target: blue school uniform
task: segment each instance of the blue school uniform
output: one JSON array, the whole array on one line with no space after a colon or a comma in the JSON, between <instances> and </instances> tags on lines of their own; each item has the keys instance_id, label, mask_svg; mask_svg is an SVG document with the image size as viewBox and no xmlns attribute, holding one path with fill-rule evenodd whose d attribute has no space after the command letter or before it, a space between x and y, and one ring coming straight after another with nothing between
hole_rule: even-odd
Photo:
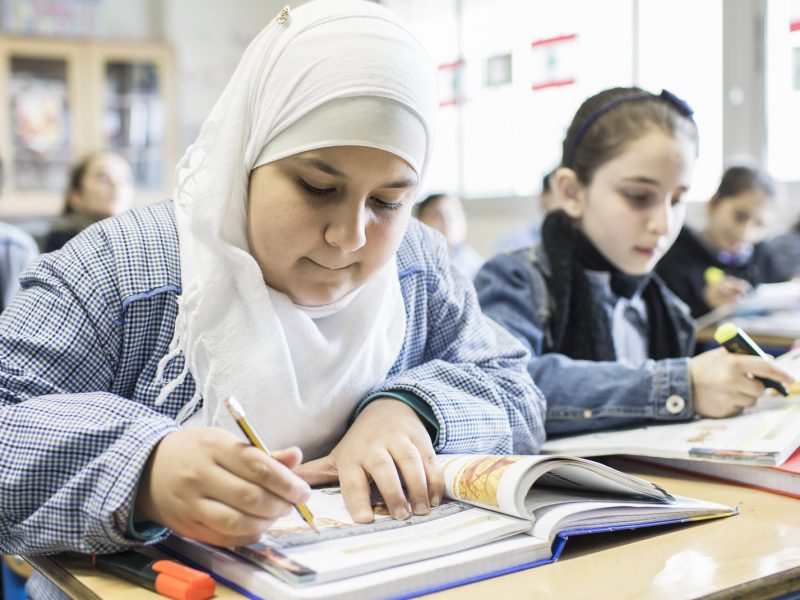
<instances>
[{"instance_id":1,"label":"blue school uniform","mask_svg":"<svg viewBox=\"0 0 800 600\"><path fill-rule=\"evenodd\" d=\"M174 418L196 391L191 375L158 408L153 403L165 382L172 381L183 366L182 357L171 362L160 381L155 372L171 341L181 287L178 237L172 203L167 202L109 219L87 229L58 252L42 256L22 276L23 289L0 320L0 515L0 551L7 553L42 553L58 551L102 552L138 544L127 524L140 473L155 444L165 435L179 428ZM535 453L544 438L544 400L526 372L527 353L517 341L481 313L470 281L451 271L444 241L412 221L396 258L408 318L404 344L385 381L370 392L411 396L433 415L437 432L435 451L442 453Z\"/></svg>"}]
</instances>

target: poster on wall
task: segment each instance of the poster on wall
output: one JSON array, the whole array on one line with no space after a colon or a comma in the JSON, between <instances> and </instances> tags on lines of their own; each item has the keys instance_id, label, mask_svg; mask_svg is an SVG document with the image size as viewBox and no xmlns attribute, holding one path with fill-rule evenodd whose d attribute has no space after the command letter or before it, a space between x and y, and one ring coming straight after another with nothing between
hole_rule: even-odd
<instances>
[{"instance_id":1,"label":"poster on wall","mask_svg":"<svg viewBox=\"0 0 800 600\"><path fill-rule=\"evenodd\" d=\"M792 89L796 91L800 91L800 20L790 22L791 39L794 43L794 46L792 50Z\"/></svg>"},{"instance_id":2,"label":"poster on wall","mask_svg":"<svg viewBox=\"0 0 800 600\"><path fill-rule=\"evenodd\" d=\"M11 78L9 83L12 137L12 158L14 165L14 184L17 189L32 190L62 190L65 184L66 166L69 159L69 139L66 76L66 66L64 61L11 58Z\"/></svg>"},{"instance_id":3,"label":"poster on wall","mask_svg":"<svg viewBox=\"0 0 800 600\"><path fill-rule=\"evenodd\" d=\"M577 55L577 33L572 33L537 39L531 42L531 53L532 77L531 90L536 91L549 88L568 86L576 83L578 66Z\"/></svg>"},{"instance_id":4,"label":"poster on wall","mask_svg":"<svg viewBox=\"0 0 800 600\"><path fill-rule=\"evenodd\" d=\"M441 64L437 67L438 73L439 107L454 106L463 101L462 86L462 80L464 61L460 59L449 63Z\"/></svg>"}]
</instances>

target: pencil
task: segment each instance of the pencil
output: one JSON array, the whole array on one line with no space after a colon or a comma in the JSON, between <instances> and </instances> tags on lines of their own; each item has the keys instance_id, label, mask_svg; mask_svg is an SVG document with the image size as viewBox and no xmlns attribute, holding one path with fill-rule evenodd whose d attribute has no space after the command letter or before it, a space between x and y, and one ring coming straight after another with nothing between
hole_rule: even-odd
<instances>
[{"instance_id":1,"label":"pencil","mask_svg":"<svg viewBox=\"0 0 800 600\"><path fill-rule=\"evenodd\" d=\"M258 448L270 456L270 451L266 445L250 424L241 405L232 395L224 399L225 406L229 413L234 419L252 446ZM315 525L313 515L304 503L293 504L295 508L304 520L315 532L320 533Z\"/></svg>"}]
</instances>

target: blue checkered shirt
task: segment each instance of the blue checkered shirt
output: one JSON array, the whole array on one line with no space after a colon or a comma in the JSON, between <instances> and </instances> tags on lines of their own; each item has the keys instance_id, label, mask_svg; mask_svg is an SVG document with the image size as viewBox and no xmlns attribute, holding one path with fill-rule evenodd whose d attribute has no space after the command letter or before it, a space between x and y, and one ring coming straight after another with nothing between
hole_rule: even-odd
<instances>
[{"instance_id":1,"label":"blue checkered shirt","mask_svg":"<svg viewBox=\"0 0 800 600\"><path fill-rule=\"evenodd\" d=\"M173 419L196 391L191 376L158 408L153 403L164 382L173 380L183 366L182 357L171 362L162 380L156 380L156 368L171 342L181 288L178 239L172 203L166 202L97 223L58 251L36 259L22 276L22 290L0 318L0 549L4 553L103 552L143 543L126 535L126 524L141 472L151 451L161 438L179 427ZM385 382L369 393L405 390L429 405L439 424L437 453L535 453L544 438L544 400L526 371L527 355L521 344L480 312L471 282L450 268L445 245L439 235L413 220L396 257L407 314L407 332L401 351Z\"/></svg>"}]
</instances>

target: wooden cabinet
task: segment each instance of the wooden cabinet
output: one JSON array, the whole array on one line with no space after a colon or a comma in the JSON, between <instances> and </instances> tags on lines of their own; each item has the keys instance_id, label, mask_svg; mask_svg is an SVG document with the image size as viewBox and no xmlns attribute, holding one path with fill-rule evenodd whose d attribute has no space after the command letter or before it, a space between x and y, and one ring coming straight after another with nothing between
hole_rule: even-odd
<instances>
[{"instance_id":1,"label":"wooden cabinet","mask_svg":"<svg viewBox=\"0 0 800 600\"><path fill-rule=\"evenodd\" d=\"M19 217L53 215L60 213L70 165L89 152L106 148L119 153L131 163L135 177L137 205L166 198L171 194L174 168L177 158L173 53L170 48L164 44L59 40L4 36L0 37L0 148L4 168L4 182L0 204L0 216Z\"/></svg>"}]
</instances>

